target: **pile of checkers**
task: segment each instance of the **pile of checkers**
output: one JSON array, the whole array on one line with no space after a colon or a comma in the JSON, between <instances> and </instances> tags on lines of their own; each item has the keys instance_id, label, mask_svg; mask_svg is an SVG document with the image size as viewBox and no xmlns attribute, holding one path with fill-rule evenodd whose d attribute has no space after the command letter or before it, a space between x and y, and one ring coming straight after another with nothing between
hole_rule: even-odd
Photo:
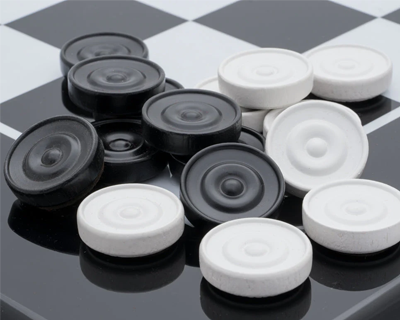
<instances>
[{"instance_id":1,"label":"pile of checkers","mask_svg":"<svg viewBox=\"0 0 400 320\"><path fill-rule=\"evenodd\" d=\"M359 179L367 162L369 150L367 137L356 113L339 103L367 100L383 93L389 86L392 74L392 62L382 53L366 47L350 45L317 48L304 55L284 49L264 48L236 54L224 60L216 71L217 77L203 81L194 89L185 89L178 83L167 78L162 68L150 60L147 46L139 39L125 34L104 33L81 36L65 44L61 52L61 68L67 79L67 97L76 110L92 116L96 121L91 123L79 116L58 116L36 124L21 135L9 151L4 168L7 183L17 197L28 205L53 210L78 203L77 220L80 237L87 246L103 254L124 258L153 255L172 245L182 236L186 217L194 227L208 230L199 247L200 268L205 279L220 290L235 295L250 297L269 297L287 292L301 285L309 276L312 264L312 246L309 238L328 249L347 254L371 254L388 248L400 242L400 192L386 184ZM306 233L277 219L285 193L303 198L303 225ZM168 166L174 176L180 177L180 199L166 189L141 183L157 175ZM326 100L304 100L311 93Z\"/></svg>"}]
</instances>

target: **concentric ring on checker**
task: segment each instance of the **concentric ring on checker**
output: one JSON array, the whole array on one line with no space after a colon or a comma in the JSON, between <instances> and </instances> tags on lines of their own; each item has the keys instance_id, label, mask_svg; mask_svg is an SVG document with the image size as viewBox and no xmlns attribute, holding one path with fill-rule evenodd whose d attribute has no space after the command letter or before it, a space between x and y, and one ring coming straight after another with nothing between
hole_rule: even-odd
<instances>
[{"instance_id":1,"label":"concentric ring on checker","mask_svg":"<svg viewBox=\"0 0 400 320\"><path fill-rule=\"evenodd\" d=\"M153 62L146 59L136 57L115 55L116 56L104 56L85 60L80 62L73 66L68 74L68 88L70 97L73 102L81 107L96 113L110 116L140 114L143 104L151 97L164 91L165 87L165 74L162 68Z\"/></svg>"},{"instance_id":2,"label":"concentric ring on checker","mask_svg":"<svg viewBox=\"0 0 400 320\"><path fill-rule=\"evenodd\" d=\"M148 49L145 43L141 39L127 34L107 32L98 33L88 34L74 38L63 45L60 54L61 72L66 76L70 68L80 61L96 57L110 55L124 55L148 58Z\"/></svg>"},{"instance_id":3,"label":"concentric ring on checker","mask_svg":"<svg viewBox=\"0 0 400 320\"><path fill-rule=\"evenodd\" d=\"M250 146L238 143L226 143L209 147L199 152L189 160L184 169L181 177L180 190L181 199L185 209L186 216L193 225L215 225L235 219L254 217L272 217L277 215L279 207L284 197L285 185L283 177L278 167L273 160L260 151Z\"/></svg>"},{"instance_id":4,"label":"concentric ring on checker","mask_svg":"<svg viewBox=\"0 0 400 320\"><path fill-rule=\"evenodd\" d=\"M196 89L183 89L163 93L156 96L146 102L142 111L143 123L143 136L150 144L157 148L166 152L178 155L192 155L208 146L224 142L234 142L238 140L241 128L241 114L239 106L232 100L221 94L209 91Z\"/></svg>"},{"instance_id":5,"label":"concentric ring on checker","mask_svg":"<svg viewBox=\"0 0 400 320\"><path fill-rule=\"evenodd\" d=\"M257 109L270 109L283 108L298 102L307 96L311 91L313 84L313 69L311 64L305 57L298 53L290 50L271 48L261 48L236 54L223 61L219 67L218 74L219 88L221 92L233 98L242 107Z\"/></svg>"},{"instance_id":6,"label":"concentric ring on checker","mask_svg":"<svg viewBox=\"0 0 400 320\"><path fill-rule=\"evenodd\" d=\"M266 115L263 122L263 136L266 137L274 121L280 113L281 113L286 109L276 109L269 111ZM361 124L361 120L356 113L348 113L352 115L352 116L356 116L356 118Z\"/></svg>"},{"instance_id":7,"label":"concentric ring on checker","mask_svg":"<svg viewBox=\"0 0 400 320\"><path fill-rule=\"evenodd\" d=\"M4 171L6 181L10 188L21 201L35 206L49 209L63 207L74 203L87 194L97 183L103 170L104 149L93 126L87 121L77 116L57 116L38 123L20 135L11 148L5 161Z\"/></svg>"},{"instance_id":8,"label":"concentric ring on checker","mask_svg":"<svg viewBox=\"0 0 400 320\"><path fill-rule=\"evenodd\" d=\"M312 190L305 197L303 203L303 222L305 230L311 239L325 247L338 252L357 254L365 254L377 252L388 248L400 242L400 215L398 211L400 204L400 191L383 183L368 180L352 179L329 183Z\"/></svg>"},{"instance_id":9,"label":"concentric ring on checker","mask_svg":"<svg viewBox=\"0 0 400 320\"><path fill-rule=\"evenodd\" d=\"M200 245L200 269L205 279L211 284L222 291L235 295L249 297L264 297L275 296L290 291L302 284L308 277L311 271L312 259L312 247L308 238L298 229L286 223L272 219L254 218L247 218L228 222L216 227L207 233Z\"/></svg>"},{"instance_id":10,"label":"concentric ring on checker","mask_svg":"<svg viewBox=\"0 0 400 320\"><path fill-rule=\"evenodd\" d=\"M269 110L258 110L245 108L241 107L242 115L242 125L249 128L253 129L258 132L262 132L263 126L263 120L268 111ZM206 90L208 90L220 93L218 81L218 77L213 77L205 80L197 84L195 88Z\"/></svg>"},{"instance_id":11,"label":"concentric ring on checker","mask_svg":"<svg viewBox=\"0 0 400 320\"><path fill-rule=\"evenodd\" d=\"M134 183L145 181L159 174L167 165L168 156L162 152L149 145L142 136L141 120L127 119L108 119L110 120L97 121L93 123L99 137L103 142L105 151L104 162L104 171L102 177L102 183L109 184L115 184L127 182Z\"/></svg>"},{"instance_id":12,"label":"concentric ring on checker","mask_svg":"<svg viewBox=\"0 0 400 320\"><path fill-rule=\"evenodd\" d=\"M169 247L179 239L184 229L184 210L182 204L176 196L169 191L155 186L140 184L121 184L102 189L88 196L79 206L77 217L79 234L83 242L91 248L107 255L121 257L137 257L151 255Z\"/></svg>"},{"instance_id":13,"label":"concentric ring on checker","mask_svg":"<svg viewBox=\"0 0 400 320\"><path fill-rule=\"evenodd\" d=\"M274 159L281 169L286 182L288 192L296 196L303 197L311 189L328 182L341 179L358 178L362 173L367 161L369 151L368 140L357 114L342 105L333 102L314 100L307 100L290 107L282 112L275 120L267 136L266 153Z\"/></svg>"},{"instance_id":14,"label":"concentric ring on checker","mask_svg":"<svg viewBox=\"0 0 400 320\"><path fill-rule=\"evenodd\" d=\"M312 93L320 97L336 101L353 102L367 100L379 95L388 89L391 81L393 68L391 60L383 53L371 48L357 45L338 45L316 48L305 54L314 67L314 84Z\"/></svg>"}]
</instances>

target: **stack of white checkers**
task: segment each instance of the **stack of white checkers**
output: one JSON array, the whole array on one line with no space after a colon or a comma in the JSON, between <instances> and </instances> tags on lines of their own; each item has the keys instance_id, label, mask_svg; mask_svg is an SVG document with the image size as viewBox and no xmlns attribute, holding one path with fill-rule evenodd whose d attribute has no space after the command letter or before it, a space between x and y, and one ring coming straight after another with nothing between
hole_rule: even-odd
<instances>
[{"instance_id":1,"label":"stack of white checkers","mask_svg":"<svg viewBox=\"0 0 400 320\"><path fill-rule=\"evenodd\" d=\"M311 93L321 98L338 102L356 102L370 99L379 95L388 89L392 76L392 63L386 55L374 49L355 45L341 45L337 46L319 47L310 51L303 55L289 50L274 48L265 48L239 53L227 58L219 65L218 76L200 82L196 87L202 89L220 92L232 98L242 107L243 125L249 127L266 135L270 129L275 118L285 109L301 101Z\"/></svg>"}]
</instances>

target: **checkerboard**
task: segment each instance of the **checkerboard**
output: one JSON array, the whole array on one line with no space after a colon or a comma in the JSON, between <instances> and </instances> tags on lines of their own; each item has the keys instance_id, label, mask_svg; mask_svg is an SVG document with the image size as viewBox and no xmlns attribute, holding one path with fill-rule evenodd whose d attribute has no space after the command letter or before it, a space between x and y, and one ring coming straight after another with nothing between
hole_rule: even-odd
<instances>
[{"instance_id":1,"label":"checkerboard","mask_svg":"<svg viewBox=\"0 0 400 320\"><path fill-rule=\"evenodd\" d=\"M381 181L400 189L400 0L270 1L218 0L155 0L125 1L1 0L0 39L1 43L0 126L2 164L13 140L31 125L46 118L71 112L63 105L62 95L63 79L59 65L60 48L68 40L82 34L104 31L127 33L142 38L148 46L151 60L162 66L168 76L189 88L206 78L216 75L218 66L225 57L241 51L262 47L280 47L303 53L316 47L337 44L360 44L380 50L392 59L394 67L393 82L386 93L369 101L350 105L360 116L370 142L370 154L363 178ZM400 249L396 248L365 263L328 256L316 250L311 278L299 291L272 301L234 301L209 286L202 278L199 268L187 261L196 259L196 236L189 225L180 244L163 259L167 260L163 266L147 261L140 261L141 267L127 265L112 267L119 262L105 263L103 257L92 256L87 260L87 250L80 242L76 232L66 235L63 228L53 232L36 227L31 217L10 214L15 198L1 178L1 281L2 313L5 319L161 319L242 319L246 318L281 319L367 319L366 315L395 320L394 310L399 306L384 311L381 297L394 288L400 288ZM288 198L284 203L285 213L279 218L301 228L301 200ZM179 183L167 171L149 182L179 194ZM173 273L178 275L171 281L157 285L153 282L168 278ZM128 291L123 284L139 277L143 282L134 282ZM56 245L66 239L66 243L63 250ZM118 280L126 290L118 290Z\"/></svg>"}]
</instances>

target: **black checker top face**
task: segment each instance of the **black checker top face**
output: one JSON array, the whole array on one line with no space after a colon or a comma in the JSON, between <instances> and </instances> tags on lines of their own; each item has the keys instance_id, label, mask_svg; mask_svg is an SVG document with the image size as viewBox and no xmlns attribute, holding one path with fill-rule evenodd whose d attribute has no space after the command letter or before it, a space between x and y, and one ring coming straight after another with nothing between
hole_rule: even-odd
<instances>
[{"instance_id":1,"label":"black checker top face","mask_svg":"<svg viewBox=\"0 0 400 320\"><path fill-rule=\"evenodd\" d=\"M161 85L164 81L165 76L163 70L153 63L144 59L124 56L115 57L113 56L104 56L98 58L82 61L71 69L72 71L68 74L69 82L72 82L83 90L90 90L99 94L111 94L116 95L128 93L140 93L144 91L149 90Z\"/></svg>"},{"instance_id":2,"label":"black checker top face","mask_svg":"<svg viewBox=\"0 0 400 320\"><path fill-rule=\"evenodd\" d=\"M154 98L147 103L143 110L143 116L148 122L162 130L191 135L217 133L225 129L238 121L241 117L239 108L233 101L220 94L202 90L182 90L165 93Z\"/></svg>"},{"instance_id":3,"label":"black checker top face","mask_svg":"<svg viewBox=\"0 0 400 320\"><path fill-rule=\"evenodd\" d=\"M153 97L146 102L142 110L142 114L143 136L151 145L165 152L180 155L192 155L205 148L211 145L227 142L236 142L239 138L242 122L242 117L240 109L236 102L222 94L206 90L194 89L184 89L165 92Z\"/></svg>"},{"instance_id":4,"label":"black checker top face","mask_svg":"<svg viewBox=\"0 0 400 320\"><path fill-rule=\"evenodd\" d=\"M124 55L135 56L144 58L148 58L148 50L146 45L139 39L129 35L114 33L103 33L90 34L75 38L66 43L61 50L61 66L63 70L63 74L66 75L69 69L74 65L80 61L100 56L109 55Z\"/></svg>"},{"instance_id":5,"label":"black checker top face","mask_svg":"<svg viewBox=\"0 0 400 320\"><path fill-rule=\"evenodd\" d=\"M231 143L212 146L197 153L186 165L182 174L181 183L181 199L184 204L187 218L196 226L209 223L218 224L240 218L265 217L275 217L283 198L285 186L282 174L276 164L262 152L242 143Z\"/></svg>"},{"instance_id":6,"label":"black checker top face","mask_svg":"<svg viewBox=\"0 0 400 320\"><path fill-rule=\"evenodd\" d=\"M61 177L67 181L79 170L84 166L85 159L89 157L88 153L97 147L98 142L97 137L94 143L95 135L93 128L90 130L79 122L71 119L58 119L52 120L34 127L27 133L16 143L11 152L7 162L10 182L17 187L29 192L35 193L39 189L51 189L57 186Z\"/></svg>"},{"instance_id":7,"label":"black checker top face","mask_svg":"<svg viewBox=\"0 0 400 320\"><path fill-rule=\"evenodd\" d=\"M76 116L59 116L42 121L23 133L13 145L5 161L4 172L7 183L17 197L25 203L41 208L57 208L64 207L69 204L76 203L78 199L89 193L99 179L103 170L104 160L104 150L94 128L88 121Z\"/></svg>"},{"instance_id":8,"label":"black checker top face","mask_svg":"<svg viewBox=\"0 0 400 320\"><path fill-rule=\"evenodd\" d=\"M36 123L53 116L78 113L92 121L92 115L76 108L65 95L66 83L60 71L59 56L62 45L71 39L86 34L106 31L130 34L144 40L149 49L149 57L163 68L168 76L190 89L206 77L215 77L221 57L213 48L225 48L228 55L262 46L283 48L304 52L320 45L350 43L371 46L389 55L394 64L393 82L389 91L378 97L350 107L360 116L369 139L370 153L362 178L382 181L400 190L400 126L399 45L397 39L400 29L400 1L376 1L373 7L348 0L326 1L242 1L238 0L210 1L172 1L141 0L137 1L98 1L50 0L40 7L29 7L12 0L15 10L3 10L0 20L2 67L0 92L8 98L0 98L0 157L2 167L7 153L17 135ZM313 244L315 254L310 278L300 287L287 295L260 301L250 301L221 293L204 280L198 266L198 247L204 232L187 225L182 239L173 247L159 256L139 261L121 261L95 254L80 241L76 226L76 207L60 210L51 216L41 210L22 205L7 186L2 169L0 182L1 194L1 319L55 319L60 320L83 319L190 319L195 320L218 319L303 319L307 320L334 319L365 319L367 314L372 319L397 319L400 308L398 297L391 296L382 303L364 303L374 300L390 286L400 288L400 251L398 246L362 261L335 254ZM286 195L278 218L302 229L301 200ZM157 177L145 182L166 188L179 195L179 181L166 169ZM194 57L189 48L199 43L202 49Z\"/></svg>"},{"instance_id":9,"label":"black checker top face","mask_svg":"<svg viewBox=\"0 0 400 320\"><path fill-rule=\"evenodd\" d=\"M81 61L72 67L68 74L68 91L71 101L76 105L82 108L97 114L104 114L112 116L135 115L140 114L143 104L151 97L164 91L165 87L165 74L162 68L155 63L147 59L137 57L122 55L107 55Z\"/></svg>"}]
</instances>

